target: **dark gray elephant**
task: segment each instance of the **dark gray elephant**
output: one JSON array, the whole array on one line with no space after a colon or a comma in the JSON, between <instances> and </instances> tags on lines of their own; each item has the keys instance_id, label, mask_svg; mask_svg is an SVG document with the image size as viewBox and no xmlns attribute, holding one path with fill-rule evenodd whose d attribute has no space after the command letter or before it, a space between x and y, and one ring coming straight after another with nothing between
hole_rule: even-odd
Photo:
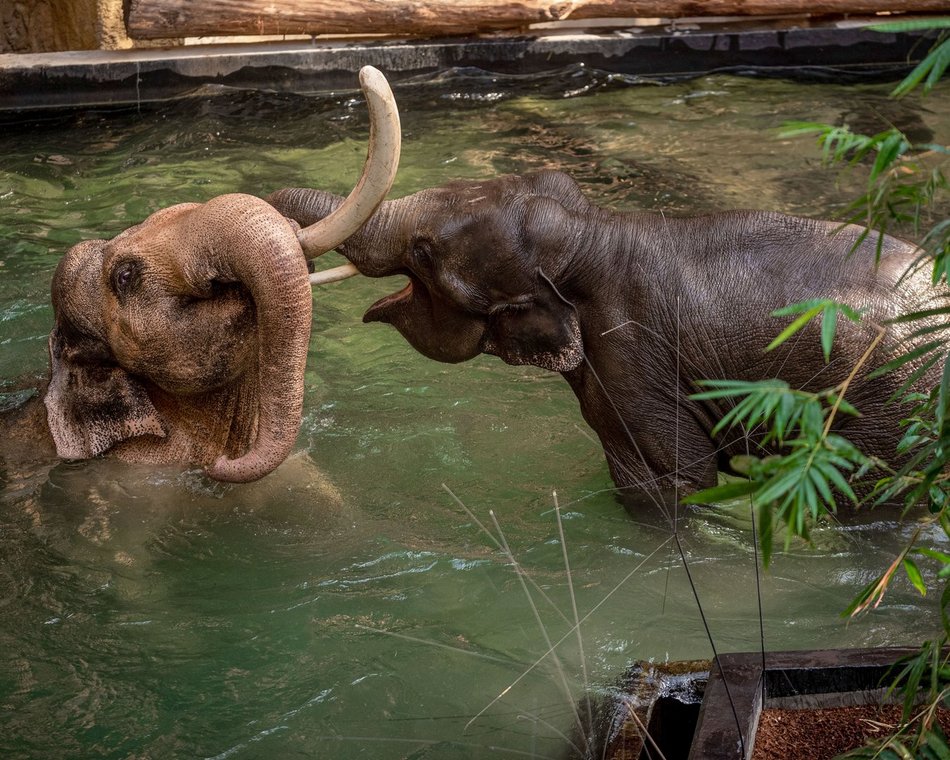
<instances>
[{"instance_id":1,"label":"dark gray elephant","mask_svg":"<svg viewBox=\"0 0 950 760\"><path fill-rule=\"evenodd\" d=\"M848 253L861 231L851 226L836 233L834 223L750 210L683 218L651 213L620 213L590 205L574 181L562 173L544 172L526 176L455 182L383 204L371 220L337 249L366 276L407 275L406 287L370 306L363 321L391 323L421 354L443 362L460 362L486 352L515 365L529 364L562 373L577 396L585 419L600 437L614 482L621 488L688 492L715 484L717 469L727 469L731 455L746 453L747 443L738 430L713 437L712 429L728 408L723 402L691 400L698 380L783 378L796 388L819 389L843 382L877 334L871 323L883 324L898 313L922 307L937 296L923 271L894 286L918 254L913 245L891 238L884 240L880 265L875 265L874 238ZM884 403L907 375L900 372L872 382L861 375L850 385L848 399L863 412L862 418L839 416L840 426L867 454L889 455L895 451L903 409ZM781 306L826 296L868 311L863 324L841 323L830 363L825 363L814 330L777 351L763 351L784 324L768 314ZM267 198L282 214L308 225L330 213L341 200L318 190L285 189ZM866 367L877 366L894 353L910 328L894 324Z\"/></svg>"}]
</instances>

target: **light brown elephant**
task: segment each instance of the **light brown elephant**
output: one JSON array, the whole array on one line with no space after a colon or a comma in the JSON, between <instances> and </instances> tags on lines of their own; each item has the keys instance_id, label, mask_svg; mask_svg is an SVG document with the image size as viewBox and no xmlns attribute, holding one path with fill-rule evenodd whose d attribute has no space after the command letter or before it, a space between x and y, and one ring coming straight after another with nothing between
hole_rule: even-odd
<instances>
[{"instance_id":1,"label":"light brown elephant","mask_svg":"<svg viewBox=\"0 0 950 760\"><path fill-rule=\"evenodd\" d=\"M72 247L59 264L51 284L55 323L49 342L51 374L45 400L49 429L59 458L86 459L106 452L133 463L204 465L213 479L236 482L254 481L275 469L290 453L300 425L304 388L303 378L311 330L312 294L306 259L329 250L355 232L387 195L399 160L400 124L390 88L381 73L367 66L359 74L371 116L370 148L360 181L338 212L302 230L261 199L241 194L224 195L203 203L186 203L161 210L111 240L90 240ZM351 270L345 266L329 277L341 277Z\"/></svg>"}]
</instances>

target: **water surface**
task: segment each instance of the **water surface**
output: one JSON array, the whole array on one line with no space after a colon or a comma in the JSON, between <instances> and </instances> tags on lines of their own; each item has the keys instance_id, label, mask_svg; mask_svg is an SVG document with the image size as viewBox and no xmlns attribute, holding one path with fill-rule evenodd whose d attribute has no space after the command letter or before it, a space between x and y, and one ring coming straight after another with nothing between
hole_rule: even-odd
<instances>
[{"instance_id":1,"label":"water surface","mask_svg":"<svg viewBox=\"0 0 950 760\"><path fill-rule=\"evenodd\" d=\"M295 455L273 475L252 486L221 486L194 472L127 466L107 459L4 474L0 519L0 753L5 757L297 757L452 758L558 756L573 723L570 706L589 680L604 687L633 659L706 658L713 652L667 525L655 514L628 516L615 499L602 455L560 376L483 357L456 367L418 357L390 327L359 323L364 309L399 283L355 280L317 290L303 423ZM593 200L607 206L678 214L744 206L830 217L860 188L861 178L823 167L811 142L778 140L777 129L787 119L845 122L868 132L896 123L921 141L948 141L950 98L887 100L888 85L807 85L716 76L668 85L632 84L581 68L541 78L502 80L462 71L398 90L406 139L396 196L449 180L557 167L573 174ZM46 373L50 276L64 250L81 239L112 236L163 206L238 191L262 195L282 186L307 185L347 193L362 164L367 127L364 105L354 93L313 96L211 91L188 102L45 117L2 130L0 153L0 392ZM938 625L937 605L899 581L875 614L848 623L839 616L855 592L888 565L915 527L875 513L815 533L815 546L793 545L763 577L757 600L752 533L746 510L690 510L679 534L718 652L760 647L760 604L765 643L771 649L915 644ZM511 563L442 485L491 528L493 514L516 558L553 604L531 589L552 643L570 630L571 602L551 492L558 493L583 636L583 661L573 635L558 647L564 679L549 658L527 671L549 649Z\"/></svg>"}]
</instances>

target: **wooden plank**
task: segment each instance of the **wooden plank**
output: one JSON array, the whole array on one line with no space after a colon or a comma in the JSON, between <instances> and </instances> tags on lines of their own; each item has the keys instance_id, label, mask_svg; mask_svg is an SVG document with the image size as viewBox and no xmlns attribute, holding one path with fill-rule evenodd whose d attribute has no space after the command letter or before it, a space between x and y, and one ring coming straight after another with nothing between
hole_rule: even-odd
<instances>
[{"instance_id":1,"label":"wooden plank","mask_svg":"<svg viewBox=\"0 0 950 760\"><path fill-rule=\"evenodd\" d=\"M597 18L765 15L827 15L864 14L880 12L947 12L948 0L500 0L322 0L201 0L131 0L128 21L129 36L140 39L227 35L338 34L377 34L409 36L467 34L487 31L523 28L533 23Z\"/></svg>"}]
</instances>

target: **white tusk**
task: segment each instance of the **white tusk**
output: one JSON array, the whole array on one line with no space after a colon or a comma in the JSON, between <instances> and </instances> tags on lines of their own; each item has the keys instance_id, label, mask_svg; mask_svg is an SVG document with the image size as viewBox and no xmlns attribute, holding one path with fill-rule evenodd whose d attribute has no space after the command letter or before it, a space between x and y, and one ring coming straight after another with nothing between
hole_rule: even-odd
<instances>
[{"instance_id":1,"label":"white tusk","mask_svg":"<svg viewBox=\"0 0 950 760\"><path fill-rule=\"evenodd\" d=\"M310 274L309 279L311 286L321 285L334 282L340 281L359 274L359 272L355 266L350 263Z\"/></svg>"},{"instance_id":2,"label":"white tusk","mask_svg":"<svg viewBox=\"0 0 950 760\"><path fill-rule=\"evenodd\" d=\"M372 66L364 66L360 72L360 81L370 114L370 135L367 156L359 181L341 206L326 218L300 231L297 236L307 258L312 258L332 249L352 235L370 217L387 195L394 180L399 161L401 145L401 130L398 112L393 94L384 75Z\"/></svg>"}]
</instances>

